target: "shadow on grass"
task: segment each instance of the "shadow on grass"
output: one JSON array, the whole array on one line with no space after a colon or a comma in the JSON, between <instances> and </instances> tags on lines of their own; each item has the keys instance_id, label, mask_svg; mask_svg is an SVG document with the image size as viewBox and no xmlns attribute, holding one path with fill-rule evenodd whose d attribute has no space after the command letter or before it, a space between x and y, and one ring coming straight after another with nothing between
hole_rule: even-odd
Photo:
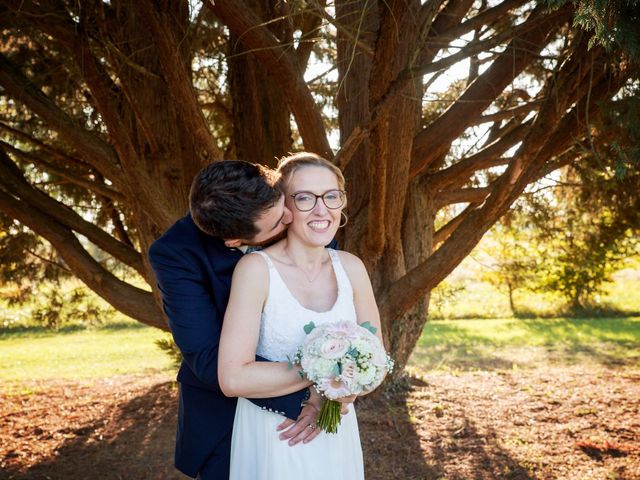
<instances>
[{"instance_id":1,"label":"shadow on grass","mask_svg":"<svg viewBox=\"0 0 640 480\"><path fill-rule=\"evenodd\" d=\"M567 309L567 311L559 316L582 319L587 318L618 318L640 316L640 311L636 311L621 309L616 306L611 304L604 303L602 304Z\"/></svg>"},{"instance_id":2,"label":"shadow on grass","mask_svg":"<svg viewBox=\"0 0 640 480\"><path fill-rule=\"evenodd\" d=\"M524 321L521 326L532 336L544 339L544 347L550 360L573 364L579 363L586 358L593 362L606 367L617 367L637 363L640 358L639 352L640 346L640 322L634 321L628 318L582 318L578 319L564 319L533 321Z\"/></svg>"},{"instance_id":3,"label":"shadow on grass","mask_svg":"<svg viewBox=\"0 0 640 480\"><path fill-rule=\"evenodd\" d=\"M548 319L567 318L574 319L597 318L620 318L640 316L640 311L627 310L621 309L614 305L608 304L597 305L577 308L564 307L552 312L540 312L535 310L524 308L518 308L513 313L513 318L524 319L535 319L544 318Z\"/></svg>"},{"instance_id":4,"label":"shadow on grass","mask_svg":"<svg viewBox=\"0 0 640 480\"><path fill-rule=\"evenodd\" d=\"M410 387L358 400L358 417L365 460L365 472L367 480L387 480L392 479L415 480L432 480L444 478L451 480L464 480L472 478L497 478L515 480L533 480L526 468L500 446L496 434L480 434L473 422L467 418L458 418L464 426L444 435L430 435L428 427L417 421L418 416L424 418L424 412L416 412L416 403L411 397L411 389L429 386L417 378L409 378ZM463 473L453 474L447 466L451 466L453 458L460 458L460 463L464 462ZM423 438L418 434L417 429L422 431Z\"/></svg>"},{"instance_id":5,"label":"shadow on grass","mask_svg":"<svg viewBox=\"0 0 640 480\"><path fill-rule=\"evenodd\" d=\"M4 472L7 479L103 479L110 480L133 479L147 480L164 479L173 480L188 479L173 468L173 453L175 433L177 401L170 382L155 385L142 395L115 409L104 412L103 419L83 426L57 431L66 435L73 434L57 448L54 456L28 467L26 472L19 473L8 470Z\"/></svg>"},{"instance_id":6,"label":"shadow on grass","mask_svg":"<svg viewBox=\"0 0 640 480\"><path fill-rule=\"evenodd\" d=\"M515 320L498 328L488 325L489 332L485 335L464 327L464 321L453 322L441 321L428 324L413 354L411 363L424 369L475 370L501 370L529 366L542 361L563 365L579 363L584 360L609 367L637 364L640 360L640 322L631 318L595 318L569 319L552 319ZM521 335L505 338L500 335L511 326L522 331Z\"/></svg>"}]
</instances>

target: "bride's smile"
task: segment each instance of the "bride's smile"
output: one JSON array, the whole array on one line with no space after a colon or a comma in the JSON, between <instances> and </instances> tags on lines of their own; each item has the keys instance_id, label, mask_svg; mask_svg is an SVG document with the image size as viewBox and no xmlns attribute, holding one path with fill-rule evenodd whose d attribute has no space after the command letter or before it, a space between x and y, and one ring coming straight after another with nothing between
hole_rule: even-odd
<instances>
[{"instance_id":1,"label":"bride's smile","mask_svg":"<svg viewBox=\"0 0 640 480\"><path fill-rule=\"evenodd\" d=\"M287 208L292 212L293 220L289 228L291 234L308 246L323 247L332 241L339 227L341 213L346 201L344 193L341 189L335 174L326 168L318 166L307 166L294 172L286 185L285 195Z\"/></svg>"}]
</instances>

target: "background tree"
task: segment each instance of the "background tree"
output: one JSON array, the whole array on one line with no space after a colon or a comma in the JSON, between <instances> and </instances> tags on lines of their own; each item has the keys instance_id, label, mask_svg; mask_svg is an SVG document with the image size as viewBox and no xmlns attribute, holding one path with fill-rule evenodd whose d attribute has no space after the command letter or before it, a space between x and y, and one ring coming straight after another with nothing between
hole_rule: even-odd
<instances>
[{"instance_id":1,"label":"background tree","mask_svg":"<svg viewBox=\"0 0 640 480\"><path fill-rule=\"evenodd\" d=\"M572 309L576 313L593 307L593 298L627 258L640 252L640 178L638 166L640 166L640 85L636 84L623 89L593 123L587 137L582 142L577 142L564 154L578 160L569 165L562 174L558 185L553 189L552 204L537 210L539 214L533 216L537 232L535 241L543 251L544 261L538 265L539 288L561 292Z\"/></svg>"},{"instance_id":2,"label":"background tree","mask_svg":"<svg viewBox=\"0 0 640 480\"><path fill-rule=\"evenodd\" d=\"M195 172L207 163L236 155L268 164L289 150L300 147L332 158L345 172L349 187L351 221L341 236L342 246L363 257L372 277L389 343L400 368L404 365L425 323L429 292L457 266L528 185L576 159L564 154L576 141L587 139L590 125L638 73L632 58L638 14L635 1L615 1L616 9L589 9L589 2L551 2L448 0L419 1L309 0L124 1L2 0L0 74L1 98L0 209L9 236L21 234L55 251L60 263L120 311L144 323L166 329L158 303L149 290L135 285L89 252L89 244L141 276L153 290L155 283L144 253L152 241L186 211L188 186ZM435 230L436 212L452 204L464 205L447 224ZM330 144L336 128L340 146ZM460 62L469 62L461 75Z\"/></svg>"},{"instance_id":3,"label":"background tree","mask_svg":"<svg viewBox=\"0 0 640 480\"><path fill-rule=\"evenodd\" d=\"M536 237L536 232L528 220L528 215L520 209L512 209L492 227L490 238L484 237L482 252L490 258L482 262L483 268L481 279L495 286L508 296L509 306L513 315L518 315L525 313L517 306L514 295L517 290L529 289L535 284L536 268L539 257L534 241Z\"/></svg>"}]
</instances>

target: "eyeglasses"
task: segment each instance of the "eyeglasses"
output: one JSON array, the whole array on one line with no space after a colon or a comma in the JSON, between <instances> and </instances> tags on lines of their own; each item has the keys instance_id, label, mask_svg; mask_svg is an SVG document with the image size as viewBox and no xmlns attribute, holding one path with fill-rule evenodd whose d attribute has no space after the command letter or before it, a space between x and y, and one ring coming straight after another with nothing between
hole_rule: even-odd
<instances>
[{"instance_id":1,"label":"eyeglasses","mask_svg":"<svg viewBox=\"0 0 640 480\"><path fill-rule=\"evenodd\" d=\"M311 192L302 191L291 195L294 200L295 207L302 212L310 211L316 206L318 198L322 198L323 202L328 209L338 209L344 205L346 196L346 192L342 190L330 190L321 195L317 195Z\"/></svg>"}]
</instances>

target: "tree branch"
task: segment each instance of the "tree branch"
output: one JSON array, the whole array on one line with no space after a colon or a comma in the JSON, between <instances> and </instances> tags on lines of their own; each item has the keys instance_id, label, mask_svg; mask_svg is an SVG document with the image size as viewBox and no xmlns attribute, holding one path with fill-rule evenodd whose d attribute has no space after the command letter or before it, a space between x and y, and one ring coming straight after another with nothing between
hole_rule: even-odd
<instances>
[{"instance_id":1,"label":"tree branch","mask_svg":"<svg viewBox=\"0 0 640 480\"><path fill-rule=\"evenodd\" d=\"M434 233L433 240L434 247L436 246L447 240L447 239L456 229L468 215L478 207L481 203L470 203L461 213L452 219Z\"/></svg>"},{"instance_id":2,"label":"tree branch","mask_svg":"<svg viewBox=\"0 0 640 480\"><path fill-rule=\"evenodd\" d=\"M412 66L411 62L415 61L417 55L411 55L406 69L400 72L390 83L387 89L378 100L365 121L353 128L335 158L335 162L343 171L350 162L361 143L369 138L370 133L377 125L379 120L384 117L383 113L403 90L413 79L408 73ZM446 30L460 21L474 0L454 0L449 2L438 14L435 20L431 22L431 16L434 12L433 8L441 2L430 2L421 6L422 26L423 32L429 30L429 23L431 23L431 29L435 31ZM426 49L420 52L422 62L430 61L436 54L439 49ZM429 44L427 39L424 44ZM373 56L373 50L370 55Z\"/></svg>"},{"instance_id":3,"label":"tree branch","mask_svg":"<svg viewBox=\"0 0 640 480\"><path fill-rule=\"evenodd\" d=\"M413 158L410 177L414 178L425 171L433 161L439 158L449 150L451 142L463 132L469 122L473 122L495 99L514 78L521 73L531 61L533 56L546 44L549 34L570 18L570 10L566 7L548 15L544 15L544 6L537 6L525 24L535 24L536 28L532 28L520 37L513 39L508 47L493 63L487 70L474 81L453 105L428 127L418 134L414 139ZM466 122L460 122L459 118L466 118Z\"/></svg>"},{"instance_id":4,"label":"tree branch","mask_svg":"<svg viewBox=\"0 0 640 480\"><path fill-rule=\"evenodd\" d=\"M340 19L334 18L323 8L321 9L317 4L316 9L318 16L334 26L339 33L347 38L361 51L372 58L375 53L373 49L348 28L344 26ZM326 4L326 0L322 2Z\"/></svg>"},{"instance_id":5,"label":"tree branch","mask_svg":"<svg viewBox=\"0 0 640 480\"><path fill-rule=\"evenodd\" d=\"M92 53L87 33L85 29L87 9L80 9L80 22L75 24L64 10L51 5L49 11L43 11L43 7L47 2L37 5L28 0L20 0L19 8L22 13L30 15L33 23L60 43L62 47L72 53L72 57L87 86L104 122L115 149L118 151L121 163L136 157L130 132L125 126L119 112L120 108L118 104L121 97L118 86L113 82L103 66Z\"/></svg>"},{"instance_id":6,"label":"tree branch","mask_svg":"<svg viewBox=\"0 0 640 480\"><path fill-rule=\"evenodd\" d=\"M456 184L464 184L474 172L494 166L498 166L504 164L505 160L500 157L503 153L523 139L532 123L531 120L516 127L505 133L505 135L480 151L468 157L464 158L450 166L427 176L430 187L437 189L441 189Z\"/></svg>"},{"instance_id":7,"label":"tree branch","mask_svg":"<svg viewBox=\"0 0 640 480\"><path fill-rule=\"evenodd\" d=\"M25 251L29 254L41 261L49 264L59 269L68 273L69 274L73 275L73 272L64 265L38 254L38 253L31 250L27 248Z\"/></svg>"},{"instance_id":8,"label":"tree branch","mask_svg":"<svg viewBox=\"0 0 640 480\"><path fill-rule=\"evenodd\" d=\"M446 45L452 40L459 38L467 33L479 28L485 27L504 16L509 11L527 3L528 0L506 0L500 2L495 6L488 9L478 14L462 23L447 29L440 30L437 37L433 38L433 42L437 44Z\"/></svg>"},{"instance_id":9,"label":"tree branch","mask_svg":"<svg viewBox=\"0 0 640 480\"><path fill-rule=\"evenodd\" d=\"M495 98L495 85L499 82L498 75L510 75L501 81L506 86L519 72L512 71L512 62L517 45L527 45L541 35L535 35L535 30L540 24L551 23L550 29L557 26L568 16L565 9L562 14L556 12L552 15L538 19L529 20L526 26L516 27L517 31L513 30L502 36L475 44L458 53L429 64L425 67L407 67L391 82L387 90L372 109L369 120L354 128L344 145L350 147L344 151L338 152L339 161L336 163L342 167L346 167L362 141L367 138L380 119L385 110L402 90L417 76L439 71L469 56L483 51L488 45L506 41L517 33L522 34L524 38L512 41L510 45L483 75L478 78L454 105L467 110L475 109L473 105L483 101L476 97L489 98L477 115L486 109ZM450 2L434 22L434 30L443 31L464 15L469 2ZM438 137L434 133L428 140L423 138L432 128L445 131L450 130L449 124L442 128L435 122L448 123L450 118L456 118L455 124L463 125L465 122L457 122L457 118L466 118L465 114L458 116L447 112L414 138L414 143L425 144ZM420 163L414 150L411 172L412 179L422 171L419 167ZM439 49L426 49L422 56L422 62L429 62L435 55ZM437 154L433 154L429 161L441 158L449 147L450 141L441 147ZM543 39L538 41L540 49L545 44L546 34ZM462 132L458 132L450 138L455 139ZM530 60L521 65L523 70ZM430 147L423 147L426 152L430 151ZM528 54L533 56L533 52L528 50ZM447 13L451 7L451 12ZM493 94L491 98L489 92Z\"/></svg>"},{"instance_id":10,"label":"tree branch","mask_svg":"<svg viewBox=\"0 0 640 480\"><path fill-rule=\"evenodd\" d=\"M271 76L278 82L281 87L290 109L294 116L306 149L332 159L333 155L326 134L322 118L309 89L297 64L294 57L283 47L275 36L262 23L242 0L210 0L204 4L212 9L216 15L240 40L263 65Z\"/></svg>"},{"instance_id":11,"label":"tree branch","mask_svg":"<svg viewBox=\"0 0 640 480\"><path fill-rule=\"evenodd\" d=\"M16 148L12 145L0 140L0 145L15 155L18 156L43 168L47 171L63 178L76 185L81 186L91 191L111 199L121 201L125 199L124 195L105 185L100 183L82 178L67 169L56 166L40 158L36 155L30 152L23 151Z\"/></svg>"},{"instance_id":12,"label":"tree branch","mask_svg":"<svg viewBox=\"0 0 640 480\"><path fill-rule=\"evenodd\" d=\"M300 40L296 52L297 62L301 69L305 70L313 48L315 41L310 38L312 34L318 30L322 23L323 16L328 16L325 9L326 5L326 0L321 0L317 2L311 2L310 8L315 12L313 13L308 12L303 15Z\"/></svg>"},{"instance_id":13,"label":"tree branch","mask_svg":"<svg viewBox=\"0 0 640 480\"><path fill-rule=\"evenodd\" d=\"M89 164L79 159L70 156L64 152L60 151L38 139L1 121L0 122L0 128L21 141L29 143L49 154L53 157L64 163L67 162L70 164L84 168L88 168Z\"/></svg>"},{"instance_id":14,"label":"tree branch","mask_svg":"<svg viewBox=\"0 0 640 480\"><path fill-rule=\"evenodd\" d=\"M515 127L508 127L507 131L501 134L501 138L474 155L457 163L446 169L427 176L429 182L432 187L441 188L446 186L463 185L474 172L481 169L506 163L506 159L495 158L503 154L506 150L525 138L534 122L537 124L546 122L539 116ZM579 75L581 69L581 65L585 60L585 54L587 48L584 38L578 41L583 47L575 49L576 54L572 55L560 71L556 73L556 80L551 84L560 83L568 84L569 88L560 88L564 93L560 102L556 102L549 105L553 100L544 96L559 89L558 85L551 88L550 92L542 91L536 100L527 104L536 103L541 106L546 104L546 111L553 114L556 109L562 110L562 105L570 105L589 87L587 82L591 82L591 77L584 72ZM602 66L597 65L590 69L592 76L595 72L596 77L602 74ZM578 83L574 82L577 75ZM595 56L597 51L590 54Z\"/></svg>"},{"instance_id":15,"label":"tree branch","mask_svg":"<svg viewBox=\"0 0 640 480\"><path fill-rule=\"evenodd\" d=\"M191 132L197 144L201 148L198 152L202 165L223 158L223 153L216 143L209 129L205 118L199 106L192 82L185 64L179 53L178 43L174 37L171 28L164 28L167 22L159 15L153 2L149 0L140 0L135 3L139 14L145 21L151 30L169 89L173 93L170 97L177 110L181 113L181 118L186 124L187 130Z\"/></svg>"},{"instance_id":16,"label":"tree branch","mask_svg":"<svg viewBox=\"0 0 640 480\"><path fill-rule=\"evenodd\" d=\"M120 242L95 225L85 220L75 212L63 204L53 199L41 191L34 188L29 184L3 150L0 150L0 183L16 197L21 199L24 206L29 205L53 218L58 224L66 226L85 236L93 243L120 261L133 268L144 277L145 273L141 255L134 249Z\"/></svg>"},{"instance_id":17,"label":"tree branch","mask_svg":"<svg viewBox=\"0 0 640 480\"><path fill-rule=\"evenodd\" d=\"M106 270L86 251L73 233L45 214L40 210L27 205L0 190L0 209L50 242L74 274L88 286L116 309L148 325L168 330L164 317L154 300L152 293L140 289L122 281Z\"/></svg>"},{"instance_id":18,"label":"tree branch","mask_svg":"<svg viewBox=\"0 0 640 480\"><path fill-rule=\"evenodd\" d=\"M85 162L91 165L116 184L118 184L121 177L121 173L118 158L113 148L95 133L87 130L63 111L48 97L28 80L13 63L0 53L0 84L4 87L5 91L17 101L23 103L60 134L60 136L77 150Z\"/></svg>"},{"instance_id":19,"label":"tree branch","mask_svg":"<svg viewBox=\"0 0 640 480\"><path fill-rule=\"evenodd\" d=\"M480 116L472 125L477 125L485 123L494 122L512 118L523 113L527 114L532 111L537 110L540 106L543 100L541 99L537 99L531 102L511 108L508 108L495 113Z\"/></svg>"},{"instance_id":20,"label":"tree branch","mask_svg":"<svg viewBox=\"0 0 640 480\"><path fill-rule=\"evenodd\" d=\"M492 191L485 201L482 207L470 212L449 237L427 260L413 269L393 284L380 296L381 316L392 318L394 312L407 310L448 275L463 258L468 255L483 235L507 210L528 184L537 178L549 158L562 152L583 125L584 112L589 112L589 118L593 118L599 110L603 100L612 96L620 89L629 74L626 70L613 77L605 76L571 109L571 113L563 116L560 121L553 119L558 112L556 103L547 102L539 115L546 122L536 122L534 126L535 130L528 135L518 152L519 159L511 164L503 174L494 182ZM546 98L554 98L552 91L547 91ZM549 131L555 132L550 136Z\"/></svg>"},{"instance_id":21,"label":"tree branch","mask_svg":"<svg viewBox=\"0 0 640 480\"><path fill-rule=\"evenodd\" d=\"M439 209L447 205L458 203L475 203L479 204L483 202L486 197L491 193L493 187L482 187L478 188L466 188L451 190L445 190L438 192L434 200L435 208Z\"/></svg>"}]
</instances>

